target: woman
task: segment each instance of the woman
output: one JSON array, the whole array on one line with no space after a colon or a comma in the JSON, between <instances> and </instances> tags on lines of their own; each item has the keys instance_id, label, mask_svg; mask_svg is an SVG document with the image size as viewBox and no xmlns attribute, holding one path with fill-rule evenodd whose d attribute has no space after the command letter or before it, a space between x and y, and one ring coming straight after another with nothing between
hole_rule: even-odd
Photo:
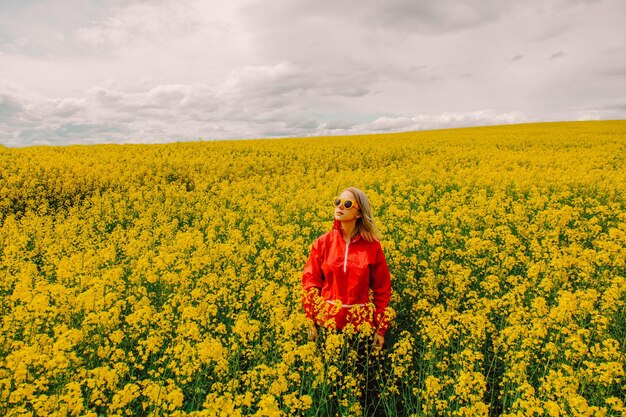
<instances>
[{"instance_id":1,"label":"woman","mask_svg":"<svg viewBox=\"0 0 626 417\"><path fill-rule=\"evenodd\" d=\"M357 330L374 329L374 348L379 349L383 346L385 333L388 327L389 321L386 310L391 294L390 275L379 240L379 235L371 215L369 201L363 191L355 188L346 188L334 202L334 229L319 237L314 243L302 277L304 311L311 322L309 333L309 340L317 340L319 325L338 329L342 329L348 324L354 325Z\"/></svg>"}]
</instances>

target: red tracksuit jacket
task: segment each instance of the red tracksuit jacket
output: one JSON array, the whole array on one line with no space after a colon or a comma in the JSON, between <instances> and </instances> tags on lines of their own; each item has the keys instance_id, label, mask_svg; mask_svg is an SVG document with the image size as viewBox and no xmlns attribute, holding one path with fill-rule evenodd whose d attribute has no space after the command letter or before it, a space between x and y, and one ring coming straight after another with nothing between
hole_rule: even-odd
<instances>
[{"instance_id":1,"label":"red tracksuit jacket","mask_svg":"<svg viewBox=\"0 0 626 417\"><path fill-rule=\"evenodd\" d=\"M348 245L343 239L340 222L335 220L333 229L320 237L314 242L302 276L303 296L303 305L306 315L317 324L342 329L348 322L358 326L366 322L370 324L380 335L384 335L389 325L389 320L386 311L391 295L390 275L380 243L376 241L368 242L358 234Z\"/></svg>"}]
</instances>

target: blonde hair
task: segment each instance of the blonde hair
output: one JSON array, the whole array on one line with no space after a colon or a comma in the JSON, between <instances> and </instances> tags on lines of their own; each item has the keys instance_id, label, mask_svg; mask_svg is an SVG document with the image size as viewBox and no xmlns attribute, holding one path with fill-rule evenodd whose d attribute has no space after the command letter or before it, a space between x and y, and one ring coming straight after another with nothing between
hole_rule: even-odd
<instances>
[{"instance_id":1,"label":"blonde hair","mask_svg":"<svg viewBox=\"0 0 626 417\"><path fill-rule=\"evenodd\" d=\"M380 235L376 226L371 212L369 200L363 191L353 187L349 187L344 190L352 193L356 200L361 216L357 221L355 227L355 232L360 233L363 238L369 242L376 240L380 240Z\"/></svg>"}]
</instances>

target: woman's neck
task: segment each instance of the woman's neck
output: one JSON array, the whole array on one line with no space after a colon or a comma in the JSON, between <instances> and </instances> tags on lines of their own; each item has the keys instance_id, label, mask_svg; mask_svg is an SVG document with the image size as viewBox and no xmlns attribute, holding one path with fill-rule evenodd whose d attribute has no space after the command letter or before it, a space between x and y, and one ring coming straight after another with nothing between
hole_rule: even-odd
<instances>
[{"instance_id":1,"label":"woman's neck","mask_svg":"<svg viewBox=\"0 0 626 417\"><path fill-rule=\"evenodd\" d=\"M350 242L356 226L356 221L353 221L349 222L342 222L341 224L343 237L346 242Z\"/></svg>"}]
</instances>

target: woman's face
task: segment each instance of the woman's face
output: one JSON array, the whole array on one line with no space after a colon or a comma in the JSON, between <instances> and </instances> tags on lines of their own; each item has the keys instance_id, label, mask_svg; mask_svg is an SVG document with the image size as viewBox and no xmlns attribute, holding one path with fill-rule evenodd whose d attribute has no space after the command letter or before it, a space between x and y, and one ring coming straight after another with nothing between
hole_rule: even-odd
<instances>
[{"instance_id":1,"label":"woman's face","mask_svg":"<svg viewBox=\"0 0 626 417\"><path fill-rule=\"evenodd\" d=\"M339 197L342 201L342 202L339 206L335 206L334 215L335 215L335 219L344 222L356 221L356 219L361 217L359 210L354 206L358 204L354 195L352 192L346 190L341 193ZM353 206L349 208L345 208L344 201L346 200L350 200L353 202Z\"/></svg>"}]
</instances>

